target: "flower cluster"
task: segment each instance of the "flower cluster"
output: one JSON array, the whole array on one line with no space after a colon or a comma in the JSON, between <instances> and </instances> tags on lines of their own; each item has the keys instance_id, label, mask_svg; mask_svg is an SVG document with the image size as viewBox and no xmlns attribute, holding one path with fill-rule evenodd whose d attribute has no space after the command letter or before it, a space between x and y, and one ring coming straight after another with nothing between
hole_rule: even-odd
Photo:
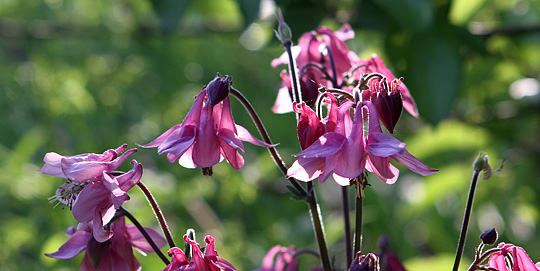
<instances>
[{"instance_id":1,"label":"flower cluster","mask_svg":"<svg viewBox=\"0 0 540 271\"><path fill-rule=\"evenodd\" d=\"M121 172L115 171L127 158L138 150L132 149L125 152L127 145L125 144L115 149L110 149L101 154L88 153L72 156L63 156L53 152L47 153L44 158L45 163L40 172L49 175L67 179L68 180L57 189L55 196L50 198L51 202L58 201L57 205L61 203L71 208L74 217L78 223L78 228L70 227L65 233L71 237L58 251L47 255L51 257L62 259L71 258L86 250L85 256L81 265L81 270L136 270L141 267L133 255L132 246L143 253L143 251L152 252L153 250L147 240L143 239L140 231L131 225L126 225L123 216L119 216L118 213L124 203L130 198L127 192L140 181L143 172L142 165L135 160L131 162L133 168L127 172ZM165 244L165 239L151 229L146 229L155 243L162 248Z\"/></svg>"},{"instance_id":2,"label":"flower cluster","mask_svg":"<svg viewBox=\"0 0 540 271\"><path fill-rule=\"evenodd\" d=\"M310 181L318 177L321 183L331 176L339 185L348 186L351 180L358 177L366 170L375 174L386 183L394 183L399 175L399 170L390 163L390 158L404 165L413 171L423 176L429 175L438 171L429 167L408 152L405 148L406 144L383 132L379 122L380 120L392 134L404 106L414 117L418 115L414 101L405 85L388 70L380 58L375 56L368 60L360 60L354 52L348 50L344 41L355 36L349 25L345 25L335 33L324 27L303 35L294 50L297 63L300 68L300 86L302 99L292 102L292 109L299 114L298 135L302 151L295 156L298 158L288 170L287 177L293 177L302 181ZM334 93L341 97L348 96L354 100L339 102L332 93L319 93L318 86L328 89L341 88ZM324 103L329 107L327 117L321 118L311 107L320 108ZM292 101L278 99L275 108L282 108ZM285 59L283 56L271 62L273 66L284 63ZM290 93L291 87L287 80L288 76L283 76L286 87ZM368 123L368 130L364 131L364 122ZM354 88L349 84L357 84ZM283 93L277 97L284 97ZM275 111L286 112L280 109Z\"/></svg>"}]
</instances>

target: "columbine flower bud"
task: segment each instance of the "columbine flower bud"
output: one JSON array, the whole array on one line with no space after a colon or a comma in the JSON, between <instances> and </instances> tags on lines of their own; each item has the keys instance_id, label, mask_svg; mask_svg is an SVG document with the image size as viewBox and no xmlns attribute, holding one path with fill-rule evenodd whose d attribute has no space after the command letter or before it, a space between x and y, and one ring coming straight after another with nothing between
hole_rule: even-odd
<instances>
[{"instance_id":1,"label":"columbine flower bud","mask_svg":"<svg viewBox=\"0 0 540 271\"><path fill-rule=\"evenodd\" d=\"M388 85L387 79L384 78L379 82L372 85L375 86L375 90L371 90L371 101L375 106L378 113L380 119L389 132L392 133L394 128L398 121L402 113L403 109L403 102L399 87L403 79L401 77L399 80L395 79Z\"/></svg>"},{"instance_id":2,"label":"columbine flower bud","mask_svg":"<svg viewBox=\"0 0 540 271\"><path fill-rule=\"evenodd\" d=\"M498 238L498 234L495 228L493 228L483 232L480 236L480 238L485 245L492 245L496 242Z\"/></svg>"},{"instance_id":3,"label":"columbine flower bud","mask_svg":"<svg viewBox=\"0 0 540 271\"><path fill-rule=\"evenodd\" d=\"M291 42L292 36L292 32L289 26L285 23L281 10L279 9L277 14L278 24L278 28L275 32L277 38L284 44L288 42L289 43Z\"/></svg>"},{"instance_id":4,"label":"columbine flower bud","mask_svg":"<svg viewBox=\"0 0 540 271\"><path fill-rule=\"evenodd\" d=\"M225 99L229 94L232 83L230 76L226 75L222 78L218 72L216 76L208 85L207 88L208 102L213 106L219 103Z\"/></svg>"},{"instance_id":5,"label":"columbine flower bud","mask_svg":"<svg viewBox=\"0 0 540 271\"><path fill-rule=\"evenodd\" d=\"M380 271L379 260L379 259L376 255L372 253L368 253L367 255L363 255L362 256L360 252L358 252L356 257L351 265L349 269L349 271Z\"/></svg>"}]
</instances>

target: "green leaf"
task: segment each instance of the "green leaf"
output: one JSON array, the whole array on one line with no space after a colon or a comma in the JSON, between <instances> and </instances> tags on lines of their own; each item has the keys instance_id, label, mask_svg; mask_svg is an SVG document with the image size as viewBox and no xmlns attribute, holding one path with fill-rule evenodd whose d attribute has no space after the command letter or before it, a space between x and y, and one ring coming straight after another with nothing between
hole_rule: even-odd
<instances>
[{"instance_id":1,"label":"green leaf","mask_svg":"<svg viewBox=\"0 0 540 271\"><path fill-rule=\"evenodd\" d=\"M257 19L259 14L261 0L236 0L237 3L244 18L244 27L248 26Z\"/></svg>"}]
</instances>

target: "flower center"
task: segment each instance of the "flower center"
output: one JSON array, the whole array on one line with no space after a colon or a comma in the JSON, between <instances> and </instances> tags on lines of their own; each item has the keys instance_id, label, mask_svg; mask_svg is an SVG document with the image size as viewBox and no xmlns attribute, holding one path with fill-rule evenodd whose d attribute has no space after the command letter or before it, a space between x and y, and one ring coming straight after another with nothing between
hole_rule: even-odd
<instances>
[{"instance_id":1,"label":"flower center","mask_svg":"<svg viewBox=\"0 0 540 271\"><path fill-rule=\"evenodd\" d=\"M55 207L61 203L71 208L78 195L82 190L89 182L81 183L77 183L69 180L61 185L57 190L54 196L47 198L51 204L56 202Z\"/></svg>"}]
</instances>

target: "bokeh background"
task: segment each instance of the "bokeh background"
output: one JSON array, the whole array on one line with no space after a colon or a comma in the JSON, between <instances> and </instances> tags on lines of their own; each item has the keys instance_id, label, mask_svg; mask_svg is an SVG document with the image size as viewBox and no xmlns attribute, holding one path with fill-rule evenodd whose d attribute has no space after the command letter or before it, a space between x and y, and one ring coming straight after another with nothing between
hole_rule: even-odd
<instances>
[{"instance_id":1,"label":"bokeh background","mask_svg":"<svg viewBox=\"0 0 540 271\"><path fill-rule=\"evenodd\" d=\"M343 0L335 1L297 0L24 0L2 0L0 4L0 270L75 270L83 256L68 260L48 259L43 253L52 252L67 240L63 230L76 224L68 208L54 207L47 200L64 181L38 173L45 153L52 151L67 155L91 152L99 153L126 143L131 147L149 142L168 128L182 121L198 91L218 73L232 75L235 87L243 92L257 109L286 162L290 165L299 149L295 133L295 118L293 114L275 115L270 110L280 85L279 69L270 68L270 61L284 52L274 35L276 6L282 9L296 41L302 33L324 25L336 30L345 22L352 24L357 36L346 44L363 58L378 53L397 76L403 76L418 104L421 116L418 120L404 113L394 136L407 143L410 152L441 172L424 178L402 168L400 179L392 186L372 177L365 202L364 251L377 251L377 241L384 233L409 270L449 270L452 265L474 160L479 151L486 151L494 168L505 158L503 171L479 183L463 263L469 265L481 231L494 227L500 232L500 240L525 247L533 260L540 261L539 227L540 159L540 2L535 0L397 0ZM152 190L161 205L178 243L188 228L195 228L200 243L206 233L215 236L218 252L242 271L259 268L264 254L276 244L317 250L306 203L291 200L285 181L263 148L246 146L246 166L236 172L225 161L214 167L214 177L204 178L199 169L191 170L169 163L153 149L141 149L132 157L144 164L143 182ZM331 179L317 188L331 253L337 262L343 261L343 227L339 187ZM145 226L160 230L141 192L134 189L126 206ZM231 102L236 122L257 134L249 117L238 102ZM145 271L165 268L156 256L139 257ZM299 258L304 270L318 262L308 254Z\"/></svg>"}]
</instances>

